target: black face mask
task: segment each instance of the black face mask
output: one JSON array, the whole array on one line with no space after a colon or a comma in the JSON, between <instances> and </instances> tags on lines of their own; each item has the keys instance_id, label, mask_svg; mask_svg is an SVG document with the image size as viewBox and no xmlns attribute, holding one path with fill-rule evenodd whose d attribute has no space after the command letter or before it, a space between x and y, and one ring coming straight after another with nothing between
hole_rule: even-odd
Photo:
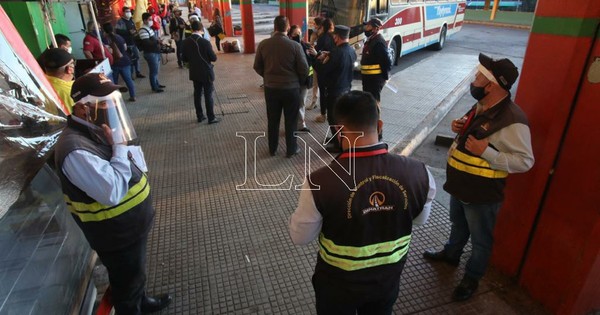
<instances>
[{"instance_id":1,"label":"black face mask","mask_svg":"<svg viewBox=\"0 0 600 315\"><path fill-rule=\"evenodd\" d=\"M374 32L371 30L369 31L365 30L364 33L366 37L368 37L372 36Z\"/></svg>"},{"instance_id":2,"label":"black face mask","mask_svg":"<svg viewBox=\"0 0 600 315\"><path fill-rule=\"evenodd\" d=\"M300 43L300 36L296 35L298 36L292 36L291 38L292 40L297 42Z\"/></svg>"},{"instance_id":3,"label":"black face mask","mask_svg":"<svg viewBox=\"0 0 600 315\"><path fill-rule=\"evenodd\" d=\"M470 86L470 92L473 98L474 98L479 101L480 100L484 98L487 94L485 91L485 86L483 87L478 87L471 83Z\"/></svg>"}]
</instances>

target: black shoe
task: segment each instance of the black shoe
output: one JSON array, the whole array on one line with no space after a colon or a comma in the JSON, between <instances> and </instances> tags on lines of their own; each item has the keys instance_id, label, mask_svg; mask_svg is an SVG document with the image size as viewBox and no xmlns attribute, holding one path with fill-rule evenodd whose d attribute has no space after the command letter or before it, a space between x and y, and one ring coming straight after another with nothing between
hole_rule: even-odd
<instances>
[{"instance_id":1,"label":"black shoe","mask_svg":"<svg viewBox=\"0 0 600 315\"><path fill-rule=\"evenodd\" d=\"M202 118L198 118L197 121L199 123L203 122L206 118L204 117L200 117Z\"/></svg>"},{"instance_id":2,"label":"black shoe","mask_svg":"<svg viewBox=\"0 0 600 315\"><path fill-rule=\"evenodd\" d=\"M160 89L156 89L152 91L156 93L160 93L164 92L164 90L159 88Z\"/></svg>"},{"instance_id":3,"label":"black shoe","mask_svg":"<svg viewBox=\"0 0 600 315\"><path fill-rule=\"evenodd\" d=\"M172 299L171 295L166 294L162 294L155 297L144 296L142 299L141 308L142 313L147 314L156 312L161 310L167 307L171 303Z\"/></svg>"},{"instance_id":4,"label":"black shoe","mask_svg":"<svg viewBox=\"0 0 600 315\"><path fill-rule=\"evenodd\" d=\"M167 86L163 85L159 85L159 88L164 88Z\"/></svg>"},{"instance_id":5,"label":"black shoe","mask_svg":"<svg viewBox=\"0 0 600 315\"><path fill-rule=\"evenodd\" d=\"M438 252L431 250L427 250L423 253L423 257L428 260L444 262L455 267L459 265L460 261L460 257L456 258L451 258L447 256L445 250L437 251Z\"/></svg>"},{"instance_id":6,"label":"black shoe","mask_svg":"<svg viewBox=\"0 0 600 315\"><path fill-rule=\"evenodd\" d=\"M215 124L220 122L222 120L218 118L214 118L213 120L208 121L208 124Z\"/></svg>"},{"instance_id":7,"label":"black shoe","mask_svg":"<svg viewBox=\"0 0 600 315\"><path fill-rule=\"evenodd\" d=\"M304 128L300 128L298 131L302 132L306 132L310 133L310 129L306 127L302 127Z\"/></svg>"},{"instance_id":8,"label":"black shoe","mask_svg":"<svg viewBox=\"0 0 600 315\"><path fill-rule=\"evenodd\" d=\"M276 154L276 152L274 151L271 152L271 150L269 153L271 157L275 156Z\"/></svg>"},{"instance_id":9,"label":"black shoe","mask_svg":"<svg viewBox=\"0 0 600 315\"><path fill-rule=\"evenodd\" d=\"M136 100L136 98L135 97L131 97L127 100L130 102L135 102Z\"/></svg>"},{"instance_id":10,"label":"black shoe","mask_svg":"<svg viewBox=\"0 0 600 315\"><path fill-rule=\"evenodd\" d=\"M145 78L146 76L140 73L137 73L136 76L138 78Z\"/></svg>"},{"instance_id":11,"label":"black shoe","mask_svg":"<svg viewBox=\"0 0 600 315\"><path fill-rule=\"evenodd\" d=\"M471 297L478 287L479 281L470 277L465 275L458 286L454 290L451 298L455 301L463 301L467 300Z\"/></svg>"},{"instance_id":12,"label":"black shoe","mask_svg":"<svg viewBox=\"0 0 600 315\"><path fill-rule=\"evenodd\" d=\"M285 156L288 158L290 158L300 153L301 150L300 147L297 147L297 148L294 153L289 153Z\"/></svg>"}]
</instances>

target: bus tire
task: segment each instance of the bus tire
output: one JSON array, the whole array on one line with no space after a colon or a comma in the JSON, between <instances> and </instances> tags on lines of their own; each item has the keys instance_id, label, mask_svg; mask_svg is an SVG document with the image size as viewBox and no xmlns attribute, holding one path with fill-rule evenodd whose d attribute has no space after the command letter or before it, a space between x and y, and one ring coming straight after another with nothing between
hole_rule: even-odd
<instances>
[{"instance_id":1,"label":"bus tire","mask_svg":"<svg viewBox=\"0 0 600 315\"><path fill-rule=\"evenodd\" d=\"M446 39L447 30L447 26L445 25L444 25L441 30L439 40L436 44L432 45L433 50L437 50L438 51L443 49L445 45Z\"/></svg>"},{"instance_id":2,"label":"bus tire","mask_svg":"<svg viewBox=\"0 0 600 315\"><path fill-rule=\"evenodd\" d=\"M398 63L399 50L398 49L398 37L396 37L391 41L390 46L390 50L392 50L393 51L392 66L396 66Z\"/></svg>"}]
</instances>

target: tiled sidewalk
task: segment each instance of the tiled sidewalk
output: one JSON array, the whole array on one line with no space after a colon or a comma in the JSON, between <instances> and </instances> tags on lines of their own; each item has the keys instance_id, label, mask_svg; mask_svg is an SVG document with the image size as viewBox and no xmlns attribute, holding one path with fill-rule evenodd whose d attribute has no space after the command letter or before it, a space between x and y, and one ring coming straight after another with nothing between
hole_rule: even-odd
<instances>
[{"instance_id":1,"label":"tiled sidewalk","mask_svg":"<svg viewBox=\"0 0 600 315\"><path fill-rule=\"evenodd\" d=\"M244 138L237 136L240 132L261 133L266 131L266 116L263 92L260 86L262 79L252 71L253 54L219 54L216 66L216 112L224 118L220 124L196 123L192 98L193 90L186 69L178 69L172 53L169 63L161 67L160 81L167 86L165 93L152 94L147 79L135 80L139 95L137 103L128 103L128 108L143 147L149 167L156 217L148 248L148 293L170 292L174 297L173 304L161 314L314 314L314 293L310 282L317 254L316 243L309 246L294 246L288 237L287 222L297 203L298 192L294 190L236 190L236 186L244 183L246 171ZM441 245L448 233L447 210L436 202L429 223L416 229L408 261L402 279L401 293L393 312L399 314L464 314L521 314L542 313L520 294L507 294L515 290L509 281L492 273L483 282L475 297L467 303L451 303L450 293L461 278L465 260L457 270L444 265L432 265L420 258L423 249ZM258 187L252 180L253 165L256 161L257 178L261 184L277 184L284 181L288 175L293 175L292 184L300 184L304 173L304 162L302 153L289 160L284 157L285 142L282 136L277 157L269 157L266 138L258 138L256 160L251 156L253 139L247 136L250 155L247 187ZM319 109L306 112L309 127L317 139L323 139L326 125L313 122ZM384 140L397 144L407 139L399 139L394 131L388 131ZM414 114L411 119L424 119L433 109ZM389 124L403 125L398 114ZM447 83L456 86L463 78ZM415 66L431 67L425 61ZM395 99L396 104L403 104L401 99Z\"/></svg>"}]
</instances>

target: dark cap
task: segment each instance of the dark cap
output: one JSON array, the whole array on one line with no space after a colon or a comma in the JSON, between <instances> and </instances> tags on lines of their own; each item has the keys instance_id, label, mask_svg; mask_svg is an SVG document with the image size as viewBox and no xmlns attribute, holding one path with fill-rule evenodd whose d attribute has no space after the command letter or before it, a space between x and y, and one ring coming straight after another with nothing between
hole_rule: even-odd
<instances>
[{"instance_id":1,"label":"dark cap","mask_svg":"<svg viewBox=\"0 0 600 315\"><path fill-rule=\"evenodd\" d=\"M71 94L72 99L76 102L89 95L101 97L101 96L105 96L117 90L121 92L126 92L129 90L125 87L113 84L113 82L102 73L89 73L76 79L72 85Z\"/></svg>"},{"instance_id":2,"label":"dark cap","mask_svg":"<svg viewBox=\"0 0 600 315\"><path fill-rule=\"evenodd\" d=\"M73 56L63 49L59 48L49 48L43 53L44 67L48 69L57 69L66 65L73 60Z\"/></svg>"},{"instance_id":3,"label":"dark cap","mask_svg":"<svg viewBox=\"0 0 600 315\"><path fill-rule=\"evenodd\" d=\"M517 67L508 59L505 58L496 60L481 53L479 55L479 61L481 65L491 72L500 86L505 90L509 90L515 82L519 74Z\"/></svg>"},{"instance_id":4,"label":"dark cap","mask_svg":"<svg viewBox=\"0 0 600 315\"><path fill-rule=\"evenodd\" d=\"M335 25L333 33L338 36L345 39L349 38L350 28L346 26L342 25Z\"/></svg>"},{"instance_id":5,"label":"dark cap","mask_svg":"<svg viewBox=\"0 0 600 315\"><path fill-rule=\"evenodd\" d=\"M364 25L372 25L370 26L378 28L382 27L383 24L381 20L377 18L371 18L370 20L364 23Z\"/></svg>"}]
</instances>

